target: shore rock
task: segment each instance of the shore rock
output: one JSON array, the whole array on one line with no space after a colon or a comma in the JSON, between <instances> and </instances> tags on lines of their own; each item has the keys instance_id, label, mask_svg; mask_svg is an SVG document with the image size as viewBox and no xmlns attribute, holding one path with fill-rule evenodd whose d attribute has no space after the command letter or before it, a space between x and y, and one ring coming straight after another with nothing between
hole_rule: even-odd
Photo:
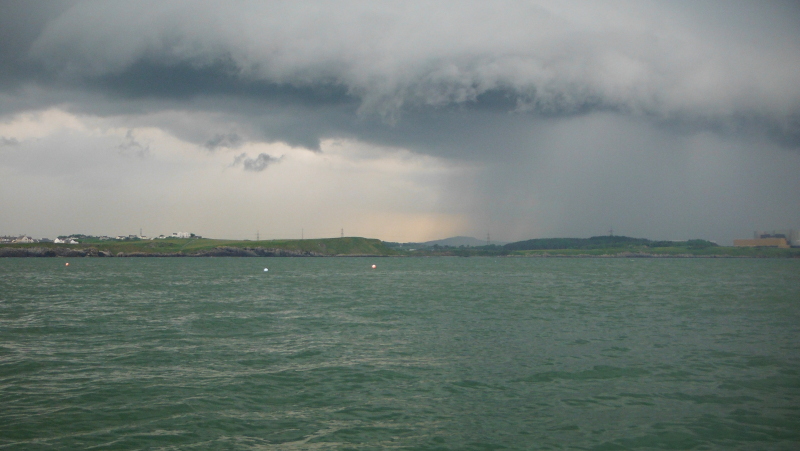
<instances>
[{"instance_id":1,"label":"shore rock","mask_svg":"<svg viewBox=\"0 0 800 451\"><path fill-rule=\"evenodd\" d=\"M5 257L92 257L99 257L112 256L107 252L102 252L93 247L80 249L56 247L58 248L48 248L36 247L24 248L4 247L0 249L0 258Z\"/></svg>"}]
</instances>

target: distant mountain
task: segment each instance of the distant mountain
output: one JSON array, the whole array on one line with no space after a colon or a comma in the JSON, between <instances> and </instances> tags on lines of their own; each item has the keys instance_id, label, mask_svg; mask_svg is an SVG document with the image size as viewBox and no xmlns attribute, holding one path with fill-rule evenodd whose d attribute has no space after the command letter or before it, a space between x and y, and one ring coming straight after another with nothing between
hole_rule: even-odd
<instances>
[{"instance_id":1,"label":"distant mountain","mask_svg":"<svg viewBox=\"0 0 800 451\"><path fill-rule=\"evenodd\" d=\"M444 239L425 242L420 244L427 246L435 246L433 245L456 247L462 246L469 247L483 246L487 245L486 240L480 240L473 237L461 236L457 236ZM506 242L495 241L491 241L490 244L501 245L506 244Z\"/></svg>"}]
</instances>

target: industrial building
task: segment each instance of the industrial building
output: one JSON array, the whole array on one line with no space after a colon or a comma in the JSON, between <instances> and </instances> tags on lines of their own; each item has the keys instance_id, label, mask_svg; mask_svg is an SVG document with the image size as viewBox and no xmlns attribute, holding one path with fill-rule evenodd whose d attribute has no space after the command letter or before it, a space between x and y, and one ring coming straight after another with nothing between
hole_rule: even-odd
<instances>
[{"instance_id":1,"label":"industrial building","mask_svg":"<svg viewBox=\"0 0 800 451\"><path fill-rule=\"evenodd\" d=\"M774 247L781 248L800 247L800 234L795 230L780 230L782 231L765 232L755 231L753 239L738 239L734 240L734 246L739 247Z\"/></svg>"}]
</instances>

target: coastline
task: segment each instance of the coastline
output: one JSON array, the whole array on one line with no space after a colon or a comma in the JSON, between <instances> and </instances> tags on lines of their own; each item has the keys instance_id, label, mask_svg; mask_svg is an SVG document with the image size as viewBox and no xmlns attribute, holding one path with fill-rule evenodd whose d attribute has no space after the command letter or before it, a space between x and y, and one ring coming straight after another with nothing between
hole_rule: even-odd
<instances>
[{"instance_id":1,"label":"coastline","mask_svg":"<svg viewBox=\"0 0 800 451\"><path fill-rule=\"evenodd\" d=\"M41 247L19 248L8 247L0 248L0 258L25 258L58 257L115 257L119 258L132 257L323 257L327 255L316 252L292 250L273 248L239 248L223 246L209 250L203 250L191 253L175 252L119 252L115 253L98 249L94 247L80 248L60 248Z\"/></svg>"},{"instance_id":2,"label":"coastline","mask_svg":"<svg viewBox=\"0 0 800 451\"><path fill-rule=\"evenodd\" d=\"M576 253L572 254L553 252L528 253L486 254L479 253L468 255L446 252L431 253L427 252L403 253L345 253L329 254L306 250L277 248L220 246L215 248L186 252L114 252L91 246L78 248L56 247L0 247L0 258L51 258L55 257L68 258L160 258L211 257L494 257L529 258L689 258L800 258L800 253L788 253L784 255L767 255L759 253L748 255L669 253L636 252L626 251L589 254L590 253Z\"/></svg>"},{"instance_id":3,"label":"coastline","mask_svg":"<svg viewBox=\"0 0 800 451\"><path fill-rule=\"evenodd\" d=\"M106 241L92 241L73 244L47 243L28 243L0 244L0 258L83 257L109 258L142 257L414 257L503 257L530 258L800 258L800 248L785 249L762 247L694 246L690 243L654 242L645 240L629 239L623 243L612 242L606 246L587 239L584 247L555 247L560 243L556 242L552 248L515 249L505 246L453 247L448 246L413 249L398 248L397 243L389 243L376 239L356 237L298 240L267 240L259 241L198 238L154 240Z\"/></svg>"}]
</instances>

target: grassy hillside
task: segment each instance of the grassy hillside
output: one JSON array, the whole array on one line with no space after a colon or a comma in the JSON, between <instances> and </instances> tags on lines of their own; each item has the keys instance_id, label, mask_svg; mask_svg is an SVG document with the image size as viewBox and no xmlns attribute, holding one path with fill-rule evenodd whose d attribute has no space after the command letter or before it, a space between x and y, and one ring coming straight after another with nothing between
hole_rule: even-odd
<instances>
[{"instance_id":1,"label":"grassy hillside","mask_svg":"<svg viewBox=\"0 0 800 451\"><path fill-rule=\"evenodd\" d=\"M654 241L646 239L621 236L597 236L586 239L578 238L566 238L536 239L506 244L504 248L514 254L530 256L546 255L567 256L587 255L592 256L617 255L693 256L704 257L716 256L725 257L800 257L800 249L723 247L709 241L699 239L684 241Z\"/></svg>"},{"instance_id":2,"label":"grassy hillside","mask_svg":"<svg viewBox=\"0 0 800 451\"><path fill-rule=\"evenodd\" d=\"M529 240L501 246L461 247L439 246L411 251L395 247L376 239L350 238L245 241L239 240L221 240L201 238L145 240L104 241L89 239L76 245L45 243L15 244L0 244L0 257L51 256L174 256L397 256L489 256L552 257L613 256L625 257L648 256L744 257L757 258L800 258L800 249L724 247L704 240L693 240L682 242L660 241L623 237L566 238Z\"/></svg>"},{"instance_id":3,"label":"grassy hillside","mask_svg":"<svg viewBox=\"0 0 800 451\"><path fill-rule=\"evenodd\" d=\"M119 254L148 255L160 254L199 255L223 251L227 251L233 256L237 250L256 250L260 252L277 250L286 251L286 255L308 255L325 256L348 255L394 255L394 252L377 239L355 238L312 239L302 240L268 240L256 241L222 240L199 238L169 238L156 240L136 240L114 241L85 240L88 242L73 245L48 243L12 244L0 244L0 255L13 256L12 250L48 250L58 254L71 251L77 253L89 250L94 254L101 253L114 256Z\"/></svg>"},{"instance_id":4,"label":"grassy hillside","mask_svg":"<svg viewBox=\"0 0 800 451\"><path fill-rule=\"evenodd\" d=\"M535 239L511 243L501 246L493 245L468 248L443 246L416 250L406 254L411 255L489 256L514 256L537 257L549 256L562 257L605 257L609 256L630 257L645 256L668 257L739 257L762 258L784 258L789 257L800 258L800 249L724 247L705 240L671 241L654 241L646 239L620 236L600 236L589 238L557 238Z\"/></svg>"},{"instance_id":5,"label":"grassy hillside","mask_svg":"<svg viewBox=\"0 0 800 451\"><path fill-rule=\"evenodd\" d=\"M587 239L583 238L556 238L534 239L506 244L504 248L510 250L541 250L574 249L588 250L593 249L668 248L677 248L695 250L720 247L712 242L698 239L685 241L654 241L646 239L621 236L596 236Z\"/></svg>"},{"instance_id":6,"label":"grassy hillside","mask_svg":"<svg viewBox=\"0 0 800 451\"><path fill-rule=\"evenodd\" d=\"M727 247L720 246L707 248L669 247L671 246L659 247L634 246L625 248L566 249L545 250L547 249L512 251L509 255L529 256L614 256L658 256L667 257L674 256L717 257L779 258L800 258L800 249L757 248Z\"/></svg>"}]
</instances>

